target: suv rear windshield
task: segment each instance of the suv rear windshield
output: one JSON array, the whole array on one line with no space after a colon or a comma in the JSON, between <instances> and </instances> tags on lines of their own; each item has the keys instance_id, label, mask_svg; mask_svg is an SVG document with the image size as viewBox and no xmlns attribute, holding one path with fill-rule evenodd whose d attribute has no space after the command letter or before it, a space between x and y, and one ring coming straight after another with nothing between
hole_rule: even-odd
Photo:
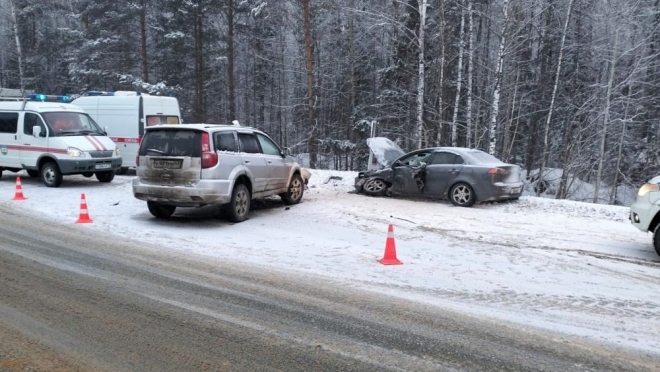
<instances>
[{"instance_id":1,"label":"suv rear windshield","mask_svg":"<svg viewBox=\"0 0 660 372\"><path fill-rule=\"evenodd\" d=\"M139 156L172 156L195 157L201 157L201 138L202 132L189 130L176 130L171 129L167 130L152 130L145 133L139 152Z\"/></svg>"}]
</instances>

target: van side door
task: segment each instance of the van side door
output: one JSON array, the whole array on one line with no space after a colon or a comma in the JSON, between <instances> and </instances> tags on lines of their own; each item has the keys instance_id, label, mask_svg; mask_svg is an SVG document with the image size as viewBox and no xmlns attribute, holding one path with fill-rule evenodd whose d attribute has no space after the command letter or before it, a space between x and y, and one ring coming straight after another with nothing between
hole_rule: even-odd
<instances>
[{"instance_id":1,"label":"van side door","mask_svg":"<svg viewBox=\"0 0 660 372\"><path fill-rule=\"evenodd\" d=\"M252 176L254 184L252 186L252 197L263 197L269 174L269 168L264 157L259 143L253 132L238 132L238 136L241 154L241 158L246 169Z\"/></svg>"},{"instance_id":2,"label":"van side door","mask_svg":"<svg viewBox=\"0 0 660 372\"><path fill-rule=\"evenodd\" d=\"M50 152L47 129L41 117L37 113L25 112L23 119L23 127L20 144L22 145L20 153L20 159L21 163L25 168L37 170L37 162L41 154ZM38 137L33 137L33 130L34 126L40 128L40 133Z\"/></svg>"},{"instance_id":3,"label":"van side door","mask_svg":"<svg viewBox=\"0 0 660 372\"><path fill-rule=\"evenodd\" d=\"M22 169L20 161L20 147L18 143L18 131L19 113L8 111L6 112L0 112L0 168Z\"/></svg>"}]
</instances>

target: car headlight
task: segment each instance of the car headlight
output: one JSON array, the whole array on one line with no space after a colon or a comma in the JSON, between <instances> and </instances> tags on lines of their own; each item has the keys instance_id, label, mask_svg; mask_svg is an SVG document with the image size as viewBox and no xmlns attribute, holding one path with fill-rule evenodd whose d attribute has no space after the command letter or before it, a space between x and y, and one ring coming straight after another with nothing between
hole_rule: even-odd
<instances>
[{"instance_id":1,"label":"car headlight","mask_svg":"<svg viewBox=\"0 0 660 372\"><path fill-rule=\"evenodd\" d=\"M69 156L74 157L84 157L86 156L84 152L81 150L77 148L73 147L68 147L67 150Z\"/></svg>"},{"instance_id":2,"label":"car headlight","mask_svg":"<svg viewBox=\"0 0 660 372\"><path fill-rule=\"evenodd\" d=\"M120 150L117 146L115 149L115 154L116 156L120 156Z\"/></svg>"},{"instance_id":3,"label":"car headlight","mask_svg":"<svg viewBox=\"0 0 660 372\"><path fill-rule=\"evenodd\" d=\"M649 193L650 192L660 191L660 186L657 184L647 183L641 187L638 192L638 196L643 196Z\"/></svg>"}]
</instances>

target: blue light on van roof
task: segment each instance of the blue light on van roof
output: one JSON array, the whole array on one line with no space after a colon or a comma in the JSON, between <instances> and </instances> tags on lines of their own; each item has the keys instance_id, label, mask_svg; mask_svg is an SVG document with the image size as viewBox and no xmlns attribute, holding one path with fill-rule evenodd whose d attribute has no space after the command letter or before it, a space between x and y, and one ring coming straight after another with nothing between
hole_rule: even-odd
<instances>
[{"instance_id":1,"label":"blue light on van roof","mask_svg":"<svg viewBox=\"0 0 660 372\"><path fill-rule=\"evenodd\" d=\"M59 102L66 103L70 102L70 97L68 96L56 95L34 94L30 94L29 96L28 94L28 99L33 101L52 102Z\"/></svg>"}]
</instances>

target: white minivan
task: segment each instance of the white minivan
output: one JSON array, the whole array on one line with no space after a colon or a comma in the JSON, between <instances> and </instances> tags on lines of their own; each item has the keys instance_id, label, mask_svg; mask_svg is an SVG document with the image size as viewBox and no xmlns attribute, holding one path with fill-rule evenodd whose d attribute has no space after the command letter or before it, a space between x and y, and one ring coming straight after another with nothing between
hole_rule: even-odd
<instances>
[{"instance_id":1,"label":"white minivan","mask_svg":"<svg viewBox=\"0 0 660 372\"><path fill-rule=\"evenodd\" d=\"M63 175L81 174L87 177L95 176L101 182L111 182L117 169L122 166L122 158L118 148L105 132L83 109L69 103L69 96L51 96L39 94L31 94L27 98L0 103L0 177L3 171L18 172L25 169L30 177L40 177L47 187L60 187Z\"/></svg>"},{"instance_id":2,"label":"white minivan","mask_svg":"<svg viewBox=\"0 0 660 372\"><path fill-rule=\"evenodd\" d=\"M122 91L109 92L101 91L90 91L85 93L80 97L73 100L72 103L82 108L101 126L107 129L108 136L120 147L124 161L119 174L125 173L127 169L136 166L135 161L138 152L140 140L144 133L145 127L161 124L178 124L182 123L178 100L173 97L148 95L140 92Z\"/></svg>"}]
</instances>

